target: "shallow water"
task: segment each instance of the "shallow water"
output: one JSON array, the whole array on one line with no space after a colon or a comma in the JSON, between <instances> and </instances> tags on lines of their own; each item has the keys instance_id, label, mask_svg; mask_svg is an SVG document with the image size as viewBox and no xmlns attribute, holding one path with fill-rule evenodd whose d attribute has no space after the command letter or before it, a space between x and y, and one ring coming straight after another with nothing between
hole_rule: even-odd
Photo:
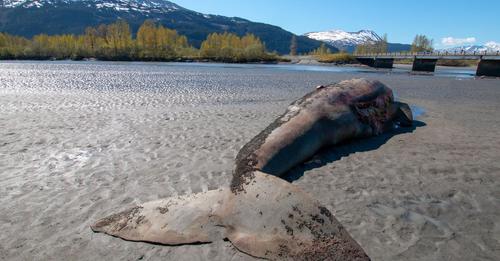
<instances>
[{"instance_id":1,"label":"shallow water","mask_svg":"<svg viewBox=\"0 0 500 261\"><path fill-rule=\"evenodd\" d=\"M422 116L426 113L424 108L416 105L410 105L411 110L414 118L416 119Z\"/></svg>"}]
</instances>

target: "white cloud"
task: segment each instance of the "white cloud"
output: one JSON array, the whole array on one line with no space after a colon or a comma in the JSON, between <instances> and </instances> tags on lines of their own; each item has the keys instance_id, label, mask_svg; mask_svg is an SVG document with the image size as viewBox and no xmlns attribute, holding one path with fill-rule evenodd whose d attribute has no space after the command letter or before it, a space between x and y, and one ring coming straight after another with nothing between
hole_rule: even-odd
<instances>
[{"instance_id":1,"label":"white cloud","mask_svg":"<svg viewBox=\"0 0 500 261\"><path fill-rule=\"evenodd\" d=\"M450 37L446 37L441 39L441 43L446 46L451 46L467 44L472 44L476 42L476 38L475 37L459 38Z\"/></svg>"}]
</instances>

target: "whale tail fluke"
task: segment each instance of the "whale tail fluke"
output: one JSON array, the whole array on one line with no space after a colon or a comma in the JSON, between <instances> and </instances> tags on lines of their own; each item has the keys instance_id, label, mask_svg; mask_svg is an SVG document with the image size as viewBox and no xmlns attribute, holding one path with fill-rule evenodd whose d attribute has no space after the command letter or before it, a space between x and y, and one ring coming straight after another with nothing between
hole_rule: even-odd
<instances>
[{"instance_id":1,"label":"whale tail fluke","mask_svg":"<svg viewBox=\"0 0 500 261\"><path fill-rule=\"evenodd\" d=\"M112 215L97 221L91 227L94 232L100 232L132 241L141 241L169 245L200 243L206 243L227 238L239 250L253 256L274 260L369 260L367 255L329 211L318 202L296 186L274 176L255 171L241 191L233 192L228 189L215 190L182 197L175 197L149 202Z\"/></svg>"},{"instance_id":2,"label":"whale tail fluke","mask_svg":"<svg viewBox=\"0 0 500 261\"><path fill-rule=\"evenodd\" d=\"M233 245L241 251L254 256L274 260L369 260L363 249L355 242L343 227L330 212L316 200L297 186L275 176L258 171L254 171L243 187L242 191L231 194L227 201L224 216L227 230L226 235Z\"/></svg>"},{"instance_id":3,"label":"whale tail fluke","mask_svg":"<svg viewBox=\"0 0 500 261\"><path fill-rule=\"evenodd\" d=\"M223 232L223 228L219 227L220 219L216 212L223 203L227 194L227 190L219 189L181 197L175 197L149 202L142 205L133 207L119 213L111 215L99 220L90 226L94 232L101 232L127 240L134 241L140 241L156 243L168 245L175 245L195 243L207 243L224 238Z\"/></svg>"}]
</instances>

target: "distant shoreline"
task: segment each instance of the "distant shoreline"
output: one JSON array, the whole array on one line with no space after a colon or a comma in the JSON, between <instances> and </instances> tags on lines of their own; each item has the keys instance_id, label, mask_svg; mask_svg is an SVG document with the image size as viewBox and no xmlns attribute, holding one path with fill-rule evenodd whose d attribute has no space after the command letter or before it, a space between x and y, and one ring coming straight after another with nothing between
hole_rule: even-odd
<instances>
[{"instance_id":1,"label":"distant shoreline","mask_svg":"<svg viewBox=\"0 0 500 261\"><path fill-rule=\"evenodd\" d=\"M371 68L356 62L346 63L332 63L320 62L311 55L295 56L285 55L273 60L250 61L244 62L238 62L229 60L227 61L223 61L216 59L186 58L182 58L163 60L144 60L122 59L113 60L92 58L74 59L47 59L37 58L15 59L0 59L0 62L11 61L44 61L49 62L53 61L56 62L61 61L84 62L142 62L146 63L150 62L155 63L204 63L229 64L254 64L277 65L281 64L288 65L308 65L323 66L346 67L344 66L353 67L362 67ZM462 64L442 65L437 66L448 68L473 68L477 65L470 64L466 65ZM412 65L406 62L395 61L393 68L397 68L398 64L399 66Z\"/></svg>"},{"instance_id":2,"label":"distant shoreline","mask_svg":"<svg viewBox=\"0 0 500 261\"><path fill-rule=\"evenodd\" d=\"M114 62L182 62L188 63L195 62L223 63L230 63L239 64L237 63L246 64L244 63L252 64L259 63L272 64L276 64L283 61L279 59L258 60L252 61L243 61L221 60L217 59L197 58L184 58L162 59L105 59L89 58L67 59L46 58L36 57L28 57L24 58L16 58L0 59L0 61L91 61Z\"/></svg>"}]
</instances>

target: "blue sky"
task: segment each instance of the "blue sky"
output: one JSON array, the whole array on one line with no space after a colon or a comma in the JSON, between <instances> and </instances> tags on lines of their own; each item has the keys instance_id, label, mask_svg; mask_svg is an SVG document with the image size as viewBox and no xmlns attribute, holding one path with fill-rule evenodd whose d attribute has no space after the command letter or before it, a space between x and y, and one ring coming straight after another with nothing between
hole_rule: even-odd
<instances>
[{"instance_id":1,"label":"blue sky","mask_svg":"<svg viewBox=\"0 0 500 261\"><path fill-rule=\"evenodd\" d=\"M296 34L333 29L341 29L347 31L355 31L363 29L372 29L380 35L387 33L390 42L411 43L416 34L425 34L434 40L434 47L439 48L461 45L482 44L492 41L500 43L500 0L478 0L474 1L450 0L417 0L413 1L405 0L333 0L171 0L183 7L204 13L228 16L236 16L259 22L267 23L279 26Z\"/></svg>"}]
</instances>

